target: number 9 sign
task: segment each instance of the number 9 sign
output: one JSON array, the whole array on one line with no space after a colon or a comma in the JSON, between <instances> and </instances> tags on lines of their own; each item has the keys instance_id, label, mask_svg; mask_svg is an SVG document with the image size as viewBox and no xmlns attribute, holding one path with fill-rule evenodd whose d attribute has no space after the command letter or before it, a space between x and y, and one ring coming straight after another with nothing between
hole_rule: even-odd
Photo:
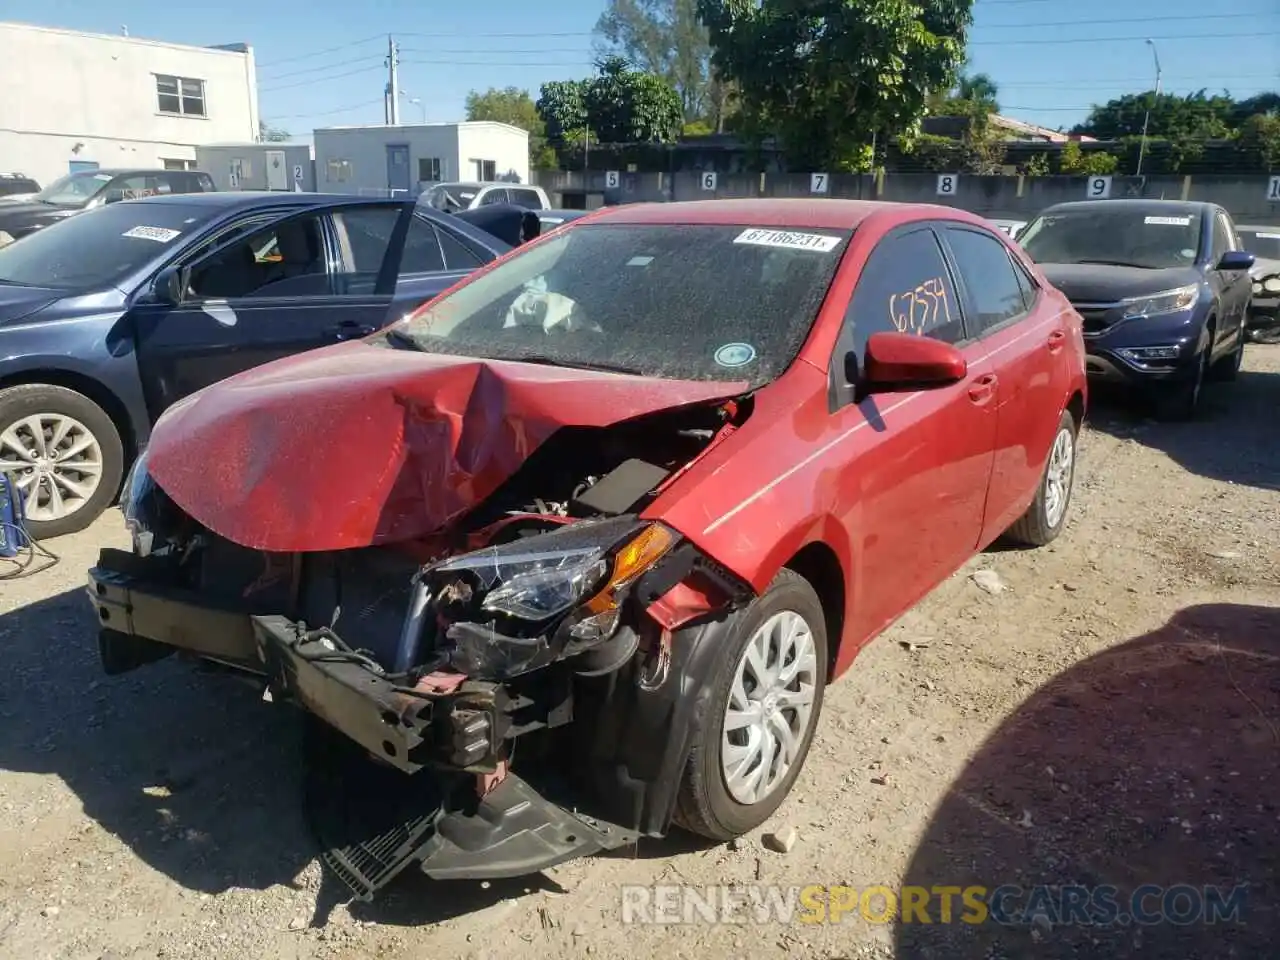
<instances>
[{"instance_id":1,"label":"number 9 sign","mask_svg":"<svg viewBox=\"0 0 1280 960\"><path fill-rule=\"evenodd\" d=\"M718 176L716 172L705 172L701 174L701 188L705 191L715 191L717 187Z\"/></svg>"},{"instance_id":2,"label":"number 9 sign","mask_svg":"<svg viewBox=\"0 0 1280 960\"><path fill-rule=\"evenodd\" d=\"M1110 197L1112 182L1112 177L1108 176L1092 176L1088 178L1086 194L1087 199L1106 199Z\"/></svg>"}]
</instances>

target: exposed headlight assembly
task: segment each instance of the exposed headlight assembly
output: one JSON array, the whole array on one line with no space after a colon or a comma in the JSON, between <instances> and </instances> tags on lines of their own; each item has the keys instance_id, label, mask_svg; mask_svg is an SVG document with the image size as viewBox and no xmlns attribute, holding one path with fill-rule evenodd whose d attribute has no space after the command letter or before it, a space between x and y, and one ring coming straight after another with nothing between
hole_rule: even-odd
<instances>
[{"instance_id":1,"label":"exposed headlight assembly","mask_svg":"<svg viewBox=\"0 0 1280 960\"><path fill-rule=\"evenodd\" d=\"M1268 293L1280 294L1280 274L1265 277L1261 282L1262 290Z\"/></svg>"},{"instance_id":2,"label":"exposed headlight assembly","mask_svg":"<svg viewBox=\"0 0 1280 960\"><path fill-rule=\"evenodd\" d=\"M1183 287L1161 292L1153 295L1135 298L1125 301L1124 319L1162 315L1184 311L1193 308L1199 297L1199 285L1192 284Z\"/></svg>"},{"instance_id":3,"label":"exposed headlight assembly","mask_svg":"<svg viewBox=\"0 0 1280 960\"><path fill-rule=\"evenodd\" d=\"M575 522L556 530L454 558L430 569L425 575L438 615L449 624L445 631L446 647L453 646L452 665L466 673L498 677L515 675L605 642L616 633L627 588L668 553L677 540L676 534L664 525L623 517Z\"/></svg>"}]
</instances>

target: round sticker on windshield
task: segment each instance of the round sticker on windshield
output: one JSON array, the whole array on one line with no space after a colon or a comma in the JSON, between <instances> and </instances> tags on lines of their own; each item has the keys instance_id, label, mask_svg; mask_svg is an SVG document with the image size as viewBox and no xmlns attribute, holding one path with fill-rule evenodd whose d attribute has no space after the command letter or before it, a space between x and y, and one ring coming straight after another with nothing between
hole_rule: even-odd
<instances>
[{"instance_id":1,"label":"round sticker on windshield","mask_svg":"<svg viewBox=\"0 0 1280 960\"><path fill-rule=\"evenodd\" d=\"M1197 252L1193 249L1185 248L1180 251L1181 256L1188 259L1194 258Z\"/></svg>"},{"instance_id":2,"label":"round sticker on windshield","mask_svg":"<svg viewBox=\"0 0 1280 960\"><path fill-rule=\"evenodd\" d=\"M718 348L714 356L715 362L722 367L733 368L744 366L755 360L757 356L755 348L749 344L743 343L729 343Z\"/></svg>"}]
</instances>

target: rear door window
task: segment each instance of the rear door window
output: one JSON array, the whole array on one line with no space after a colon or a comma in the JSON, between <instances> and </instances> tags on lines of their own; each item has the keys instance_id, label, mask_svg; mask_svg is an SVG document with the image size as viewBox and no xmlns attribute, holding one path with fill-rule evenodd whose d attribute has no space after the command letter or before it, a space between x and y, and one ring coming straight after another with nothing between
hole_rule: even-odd
<instances>
[{"instance_id":1,"label":"rear door window","mask_svg":"<svg viewBox=\"0 0 1280 960\"><path fill-rule=\"evenodd\" d=\"M510 197L512 203L526 208L535 210L542 209L543 205L542 198L536 190L515 188L508 188L507 192Z\"/></svg>"},{"instance_id":2,"label":"rear door window","mask_svg":"<svg viewBox=\"0 0 1280 960\"><path fill-rule=\"evenodd\" d=\"M974 334L980 336L1026 313L1025 295L1006 247L997 237L971 228L947 227L946 236L966 292L966 298Z\"/></svg>"},{"instance_id":3,"label":"rear door window","mask_svg":"<svg viewBox=\"0 0 1280 960\"><path fill-rule=\"evenodd\" d=\"M441 249L441 244L433 225L421 217L414 216L407 232L400 268L400 274L413 274L444 271L445 267L444 255Z\"/></svg>"}]
</instances>

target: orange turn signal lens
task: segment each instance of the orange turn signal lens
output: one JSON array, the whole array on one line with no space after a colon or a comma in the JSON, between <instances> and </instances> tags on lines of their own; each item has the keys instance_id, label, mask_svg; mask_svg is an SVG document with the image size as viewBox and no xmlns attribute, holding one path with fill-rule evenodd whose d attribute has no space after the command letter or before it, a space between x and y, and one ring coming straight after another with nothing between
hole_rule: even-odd
<instances>
[{"instance_id":1,"label":"orange turn signal lens","mask_svg":"<svg viewBox=\"0 0 1280 960\"><path fill-rule=\"evenodd\" d=\"M593 614L602 613L617 607L617 592L649 569L670 550L676 539L674 532L659 523L652 523L617 552L614 559L613 570L607 583L585 606Z\"/></svg>"}]
</instances>

